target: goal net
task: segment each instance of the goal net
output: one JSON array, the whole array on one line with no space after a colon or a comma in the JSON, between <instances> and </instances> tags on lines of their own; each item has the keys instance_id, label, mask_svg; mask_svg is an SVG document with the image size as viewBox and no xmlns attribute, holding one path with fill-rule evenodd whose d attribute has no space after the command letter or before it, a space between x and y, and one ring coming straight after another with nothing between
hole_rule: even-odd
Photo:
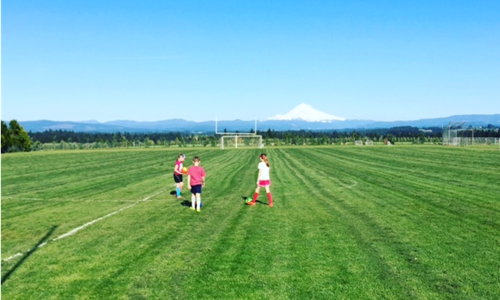
<instances>
[{"instance_id":1,"label":"goal net","mask_svg":"<svg viewBox=\"0 0 500 300\"><path fill-rule=\"evenodd\" d=\"M263 148L262 137L261 135L222 135L220 139L221 149L230 148L246 148L244 147L251 148Z\"/></svg>"},{"instance_id":2,"label":"goal net","mask_svg":"<svg viewBox=\"0 0 500 300\"><path fill-rule=\"evenodd\" d=\"M227 147L232 147L236 148L241 147L249 147L262 148L265 146L262 142L262 136L257 134L257 120L255 120L255 126L254 130L249 133L240 133L239 131L233 132L228 132L225 128L223 132L218 132L218 122L216 117L215 122L215 132L216 136L220 136L220 148L224 149Z\"/></svg>"},{"instance_id":3,"label":"goal net","mask_svg":"<svg viewBox=\"0 0 500 300\"><path fill-rule=\"evenodd\" d=\"M459 136L458 138L458 133L462 128L462 126L466 123L464 122L450 122L448 125L443 128L443 133L442 137L443 141L443 145L455 146L459 146L461 142Z\"/></svg>"},{"instance_id":4,"label":"goal net","mask_svg":"<svg viewBox=\"0 0 500 300\"><path fill-rule=\"evenodd\" d=\"M363 145L363 141L361 140L356 140L355 143L356 146L362 146Z\"/></svg>"},{"instance_id":5,"label":"goal net","mask_svg":"<svg viewBox=\"0 0 500 300\"><path fill-rule=\"evenodd\" d=\"M366 142L365 140L365 145L369 146L373 146L373 141L371 140L367 140Z\"/></svg>"},{"instance_id":6,"label":"goal net","mask_svg":"<svg viewBox=\"0 0 500 300\"><path fill-rule=\"evenodd\" d=\"M499 145L499 138L485 137L474 137L476 138L468 137L454 137L449 145L460 146L465 146L484 145Z\"/></svg>"}]
</instances>

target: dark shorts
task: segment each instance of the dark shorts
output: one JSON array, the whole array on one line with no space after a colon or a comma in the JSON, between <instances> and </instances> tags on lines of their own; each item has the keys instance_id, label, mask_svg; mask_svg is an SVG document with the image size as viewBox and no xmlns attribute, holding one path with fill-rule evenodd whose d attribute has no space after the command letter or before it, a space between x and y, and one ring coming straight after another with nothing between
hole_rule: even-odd
<instances>
[{"instance_id":1,"label":"dark shorts","mask_svg":"<svg viewBox=\"0 0 500 300\"><path fill-rule=\"evenodd\" d=\"M201 185L197 185L191 186L191 193L194 194L201 194L202 192L202 185L200 184Z\"/></svg>"},{"instance_id":2,"label":"dark shorts","mask_svg":"<svg viewBox=\"0 0 500 300\"><path fill-rule=\"evenodd\" d=\"M182 183L183 181L183 175L175 174L174 172L174 181L177 183Z\"/></svg>"}]
</instances>

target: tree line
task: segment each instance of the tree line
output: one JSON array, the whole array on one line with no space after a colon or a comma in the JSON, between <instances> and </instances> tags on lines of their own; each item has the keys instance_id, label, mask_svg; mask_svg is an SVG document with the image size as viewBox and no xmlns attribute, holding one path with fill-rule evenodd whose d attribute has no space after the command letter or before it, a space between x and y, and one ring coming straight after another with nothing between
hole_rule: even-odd
<instances>
[{"instance_id":1,"label":"tree line","mask_svg":"<svg viewBox=\"0 0 500 300\"><path fill-rule=\"evenodd\" d=\"M113 148L145 147L162 146L167 147L210 146L214 147L219 145L221 137L212 132L199 133L185 132L169 132L135 133L124 132L104 133L77 132L66 130L47 130L43 132L27 132L14 120L7 125L2 120L2 153L8 152L65 149L90 149ZM369 140L378 143L407 143L416 144L431 143L438 144L442 143L442 128L438 127L420 128L409 126L402 126L385 129L364 129L356 130L352 129L313 131L309 130L285 131L276 131L271 129L256 132L257 135L261 135L265 145L315 145L350 144L360 140L364 142ZM500 131L494 127L479 129L474 129L474 138L487 137L500 138ZM248 146L248 138L237 142ZM254 133L252 128L249 133ZM230 138L227 142L233 142Z\"/></svg>"},{"instance_id":2,"label":"tree line","mask_svg":"<svg viewBox=\"0 0 500 300\"><path fill-rule=\"evenodd\" d=\"M44 132L29 133L34 142L33 150L72 149L90 149L111 148L146 147L160 146L169 147L210 146L214 147L220 145L220 137L212 133L170 132L146 133L130 133L126 132L106 133L95 133L77 132L62 130L49 130ZM330 131L308 131L304 130L294 131L277 131L270 129L266 131L257 131L256 134L262 136L264 145L310 145L343 144L354 143L355 140L372 140L380 142L389 141L393 144L397 142L416 143L440 143L442 133L440 128L423 132L414 127L396 127L398 128L358 131L354 130ZM248 146L248 138L238 142ZM232 138L226 140L232 143ZM254 133L252 129L249 133Z\"/></svg>"}]
</instances>

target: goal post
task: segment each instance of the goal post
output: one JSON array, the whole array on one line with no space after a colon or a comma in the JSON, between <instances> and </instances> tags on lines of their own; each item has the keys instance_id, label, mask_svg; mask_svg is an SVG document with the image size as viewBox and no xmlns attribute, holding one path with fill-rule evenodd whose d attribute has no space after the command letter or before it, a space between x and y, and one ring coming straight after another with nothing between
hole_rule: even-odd
<instances>
[{"instance_id":1,"label":"goal post","mask_svg":"<svg viewBox=\"0 0 500 300\"><path fill-rule=\"evenodd\" d=\"M493 137L485 136L484 131L494 130L496 129L473 128L475 127L470 126L467 128L463 128L463 125L467 122L451 122L443 128L443 145L452 146L481 146L494 145L496 146L498 142L500 150L500 143L497 138ZM479 131L483 131L482 135L476 133Z\"/></svg>"},{"instance_id":2,"label":"goal post","mask_svg":"<svg viewBox=\"0 0 500 300\"><path fill-rule=\"evenodd\" d=\"M221 149L225 149L226 146L230 147L234 146L235 148L242 147L255 147L262 148L265 146L262 142L262 136L257 134L256 135L257 129L257 120L255 120L255 128L253 133L249 133L229 132L226 131L222 132L217 132L218 126L218 122L216 117L215 122L215 132L216 136L220 136L220 145Z\"/></svg>"},{"instance_id":3,"label":"goal post","mask_svg":"<svg viewBox=\"0 0 500 300\"><path fill-rule=\"evenodd\" d=\"M443 145L452 146L459 146L461 142L459 135L458 137L458 132L462 130L462 126L467 122L451 122L443 128L442 141L443 139Z\"/></svg>"}]
</instances>

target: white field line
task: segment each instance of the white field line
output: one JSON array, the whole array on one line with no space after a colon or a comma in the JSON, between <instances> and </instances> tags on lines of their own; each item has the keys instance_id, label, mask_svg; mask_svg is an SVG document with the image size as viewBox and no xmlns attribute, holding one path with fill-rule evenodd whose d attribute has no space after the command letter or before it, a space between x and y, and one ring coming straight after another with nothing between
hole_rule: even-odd
<instances>
[{"instance_id":1,"label":"white field line","mask_svg":"<svg viewBox=\"0 0 500 300\"><path fill-rule=\"evenodd\" d=\"M138 204L146 201L164 192L166 190L162 190L153 195L147 197L132 204L99 218L87 223L68 232L59 236L52 240L51 241L53 242L64 238L70 236L87 227L97 222L107 218L120 212L134 206ZM23 253L18 253L5 259L2 261L8 261L19 256L23 256ZM46 242L39 245L38 244L38 248L45 246L49 242Z\"/></svg>"},{"instance_id":2,"label":"white field line","mask_svg":"<svg viewBox=\"0 0 500 300\"><path fill-rule=\"evenodd\" d=\"M5 259L2 261L8 261L19 256L20 256L24 255L22 253L18 253Z\"/></svg>"}]
</instances>

